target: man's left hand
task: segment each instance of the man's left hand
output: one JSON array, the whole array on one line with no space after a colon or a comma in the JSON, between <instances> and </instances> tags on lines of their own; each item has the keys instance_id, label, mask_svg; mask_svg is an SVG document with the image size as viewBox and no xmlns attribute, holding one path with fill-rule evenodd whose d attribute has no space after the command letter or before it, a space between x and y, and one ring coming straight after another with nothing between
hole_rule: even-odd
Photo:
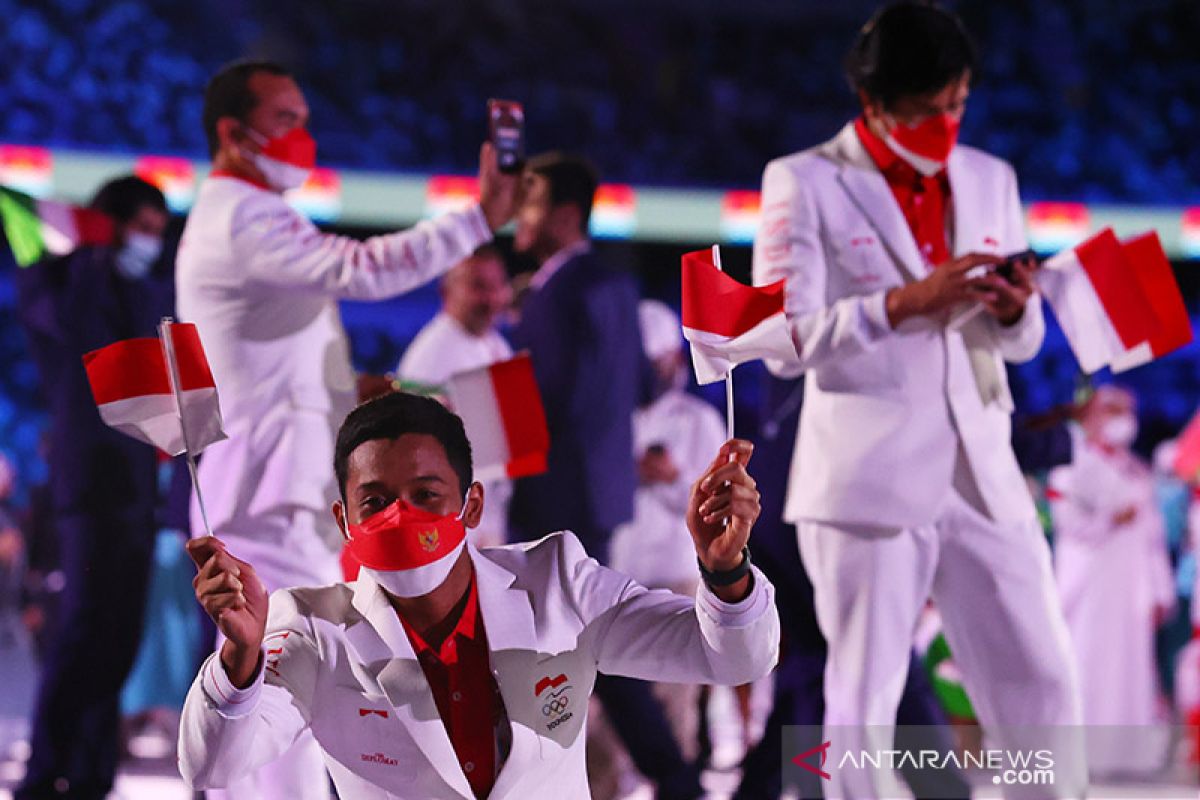
<instances>
[{"instance_id":1,"label":"man's left hand","mask_svg":"<svg viewBox=\"0 0 1200 800\"><path fill-rule=\"evenodd\" d=\"M754 479L745 471L754 447L748 440L731 439L722 446L716 457L692 488L686 520L700 560L710 572L728 571L740 565L751 530L760 513L760 498ZM732 586L723 587L733 599L740 599L748 590L749 580L748 576ZM720 592L716 592L723 599L728 599Z\"/></svg>"},{"instance_id":2,"label":"man's left hand","mask_svg":"<svg viewBox=\"0 0 1200 800\"><path fill-rule=\"evenodd\" d=\"M1033 279L1033 274L1036 267L1036 260L1031 257L1012 262L1011 281L993 271L975 281L973 287L986 311L1005 326L1016 324L1022 318L1026 303L1035 290Z\"/></svg>"}]
</instances>

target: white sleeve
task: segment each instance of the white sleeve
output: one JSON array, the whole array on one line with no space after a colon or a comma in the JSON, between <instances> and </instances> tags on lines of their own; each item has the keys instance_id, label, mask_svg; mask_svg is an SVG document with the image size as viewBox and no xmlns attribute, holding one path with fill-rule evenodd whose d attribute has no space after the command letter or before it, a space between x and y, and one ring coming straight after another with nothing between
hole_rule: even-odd
<instances>
[{"instance_id":1,"label":"white sleeve","mask_svg":"<svg viewBox=\"0 0 1200 800\"><path fill-rule=\"evenodd\" d=\"M831 267L825 256L820 220L808 185L798 180L794 170L787 163L771 162L764 171L762 197L762 222L753 248L753 283L760 286L782 279L786 280L785 306L797 357L789 361L766 360L768 369L778 377L790 378L823 363L863 351L891 332L885 309L886 289L863 295L852 295L828 302L826 296L828 271Z\"/></svg>"},{"instance_id":2,"label":"white sleeve","mask_svg":"<svg viewBox=\"0 0 1200 800\"><path fill-rule=\"evenodd\" d=\"M493 237L479 206L460 212L447 213L432 221L424 221L409 230L360 240L322 232L305 217L274 195L259 193L243 200L234 211L231 227L233 253L253 281L269 286L296 288L333 294L339 298L365 300L389 298L413 289L442 274Z\"/></svg>"},{"instance_id":3,"label":"white sleeve","mask_svg":"<svg viewBox=\"0 0 1200 800\"><path fill-rule=\"evenodd\" d=\"M1027 302L1021 320L1010 326L1004 326L989 314L982 315L990 327L1004 359L1012 363L1023 363L1035 357L1040 350L1045 334L1045 322L1040 295L1035 291ZM1016 175L1010 165L1005 164L1006 176L1005 219L1006 223L1004 239L1007 250L1002 254L1007 255L1024 250L1028 247Z\"/></svg>"},{"instance_id":4,"label":"white sleeve","mask_svg":"<svg viewBox=\"0 0 1200 800\"><path fill-rule=\"evenodd\" d=\"M283 591L271 597L272 618L290 616L290 625L269 627L270 632L264 640L262 666L252 685L240 691L232 685L216 652L205 661L187 695L181 717L178 748L179 772L192 789L222 788L271 761L286 751L309 725L311 703L316 677L317 651L313 638L301 629L309 627L295 611L294 601Z\"/></svg>"},{"instance_id":5,"label":"white sleeve","mask_svg":"<svg viewBox=\"0 0 1200 800\"><path fill-rule=\"evenodd\" d=\"M564 573L570 575L578 606L591 626L595 626L594 653L598 669L603 673L666 682L738 685L760 679L769 673L778 660L780 625L774 601L774 588L757 568L753 568L753 587L749 596L737 604L724 603L702 585L693 599L664 590L650 590L588 557L573 534L564 534Z\"/></svg>"}]
</instances>

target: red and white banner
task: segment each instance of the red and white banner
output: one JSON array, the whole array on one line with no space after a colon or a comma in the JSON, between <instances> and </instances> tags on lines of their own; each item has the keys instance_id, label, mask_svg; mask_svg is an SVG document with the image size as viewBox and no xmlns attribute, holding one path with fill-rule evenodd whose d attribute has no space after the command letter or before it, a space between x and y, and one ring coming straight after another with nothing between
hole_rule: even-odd
<instances>
[{"instance_id":1,"label":"red and white banner","mask_svg":"<svg viewBox=\"0 0 1200 800\"><path fill-rule=\"evenodd\" d=\"M682 258L682 321L684 337L689 341L697 380L702 385L723 379L735 365L751 360L768 358L793 359L796 354L784 312L784 280L761 287L746 286L725 274L714 264L711 249L687 253Z\"/></svg>"},{"instance_id":2,"label":"red and white banner","mask_svg":"<svg viewBox=\"0 0 1200 800\"><path fill-rule=\"evenodd\" d=\"M216 387L195 326L189 323L177 323L170 326L172 341L178 368L179 397L174 394L163 342L160 338L139 338L120 341L84 355L83 361L101 417L106 424L132 437L150 444L173 456L189 450L194 456L211 443L224 439Z\"/></svg>"},{"instance_id":3,"label":"red and white banner","mask_svg":"<svg viewBox=\"0 0 1200 800\"><path fill-rule=\"evenodd\" d=\"M451 408L461 417L472 448L476 479L491 480L505 477L514 478L539 474L546 471L549 436L543 407L528 353L521 353L510 360L453 375L446 383L446 392Z\"/></svg>"},{"instance_id":4,"label":"red and white banner","mask_svg":"<svg viewBox=\"0 0 1200 800\"><path fill-rule=\"evenodd\" d=\"M1127 254L1111 230L1107 228L1074 248L1061 252L1045 261L1035 275L1038 288L1051 306L1083 371L1093 373L1158 334L1159 326L1155 311L1145 293Z\"/></svg>"},{"instance_id":5,"label":"red and white banner","mask_svg":"<svg viewBox=\"0 0 1200 800\"><path fill-rule=\"evenodd\" d=\"M1134 269L1134 275L1156 314L1159 329L1145 341L1115 358L1111 365L1113 372L1121 372L1150 362L1190 343L1193 337L1190 319L1172 269L1156 232L1152 231L1122 242L1120 246Z\"/></svg>"}]
</instances>

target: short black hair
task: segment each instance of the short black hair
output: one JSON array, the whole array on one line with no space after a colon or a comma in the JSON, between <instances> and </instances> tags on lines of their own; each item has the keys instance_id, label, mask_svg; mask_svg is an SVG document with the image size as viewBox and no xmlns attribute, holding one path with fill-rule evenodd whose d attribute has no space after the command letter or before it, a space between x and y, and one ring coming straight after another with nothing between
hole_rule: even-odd
<instances>
[{"instance_id":1,"label":"short black hair","mask_svg":"<svg viewBox=\"0 0 1200 800\"><path fill-rule=\"evenodd\" d=\"M127 223L135 217L140 209L147 206L164 213L169 213L164 194L158 187L135 175L126 175L108 181L99 189L90 202L90 207L111 217L119 223Z\"/></svg>"},{"instance_id":2,"label":"short black hair","mask_svg":"<svg viewBox=\"0 0 1200 800\"><path fill-rule=\"evenodd\" d=\"M932 3L907 1L891 4L878 11L861 30L845 61L846 76L852 88L882 102L885 108L892 106L898 98L925 94L943 88L969 70L973 75L977 57L976 48L959 17L952 12Z\"/></svg>"},{"instance_id":3,"label":"short black hair","mask_svg":"<svg viewBox=\"0 0 1200 800\"><path fill-rule=\"evenodd\" d=\"M203 124L209 148L210 157L215 157L220 147L216 124L220 118L228 116L244 121L258 103L258 98L249 87L250 78L261 72L284 77L292 77L286 68L274 61L264 60L240 59L224 65L210 80L205 88L203 112Z\"/></svg>"},{"instance_id":4,"label":"short black hair","mask_svg":"<svg viewBox=\"0 0 1200 800\"><path fill-rule=\"evenodd\" d=\"M471 447L461 418L434 399L404 392L390 392L361 404L349 414L339 430L336 442L333 466L343 501L348 477L348 461L354 450L367 441L384 439L391 440L406 434L424 434L432 436L441 444L460 482L461 491L464 499L473 481L473 468Z\"/></svg>"},{"instance_id":5,"label":"short black hair","mask_svg":"<svg viewBox=\"0 0 1200 800\"><path fill-rule=\"evenodd\" d=\"M528 161L527 168L532 172L545 178L549 187L551 206L570 204L577 206L581 213L581 228L586 234L599 178L595 167L586 158L560 152L551 152L536 156Z\"/></svg>"}]
</instances>

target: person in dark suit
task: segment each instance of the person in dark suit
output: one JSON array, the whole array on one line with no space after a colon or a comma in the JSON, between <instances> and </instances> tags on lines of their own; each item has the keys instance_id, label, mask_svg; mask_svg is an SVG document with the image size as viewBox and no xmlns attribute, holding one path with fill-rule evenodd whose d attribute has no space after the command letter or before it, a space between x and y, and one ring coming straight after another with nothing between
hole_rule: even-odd
<instances>
[{"instance_id":1,"label":"person in dark suit","mask_svg":"<svg viewBox=\"0 0 1200 800\"><path fill-rule=\"evenodd\" d=\"M83 354L125 338L155 336L158 320L174 308L170 277L154 275L168 218L164 196L156 187L130 175L107 183L92 200L92 207L113 217L116 232L111 246L81 246L68 255L20 270L16 277L20 316L40 377L51 426L49 455L51 501L65 582L54 627L50 632L38 696L27 775L14 796L19 799L55 797L104 798L113 785L118 755L119 693L136 655L154 544L158 454L152 449L106 426L99 417L81 360Z\"/></svg>"},{"instance_id":2,"label":"person in dark suit","mask_svg":"<svg viewBox=\"0 0 1200 800\"><path fill-rule=\"evenodd\" d=\"M531 159L526 167L524 199L516 215L515 250L531 256L539 265L521 305L521 319L513 334L515 349L529 349L551 436L546 473L516 480L509 510L509 539L526 542L566 528L575 532L591 556L606 564L612 530L633 517L633 499L637 480L632 437L632 415L637 405L650 399L653 373L642 348L638 312L639 291L634 276L601 262L591 250L587 229L598 179L592 166L580 158L552 152ZM648 683L600 675L595 691L639 771L656 784L658 798L693 798L702 795L698 768L685 762Z\"/></svg>"}]
</instances>

